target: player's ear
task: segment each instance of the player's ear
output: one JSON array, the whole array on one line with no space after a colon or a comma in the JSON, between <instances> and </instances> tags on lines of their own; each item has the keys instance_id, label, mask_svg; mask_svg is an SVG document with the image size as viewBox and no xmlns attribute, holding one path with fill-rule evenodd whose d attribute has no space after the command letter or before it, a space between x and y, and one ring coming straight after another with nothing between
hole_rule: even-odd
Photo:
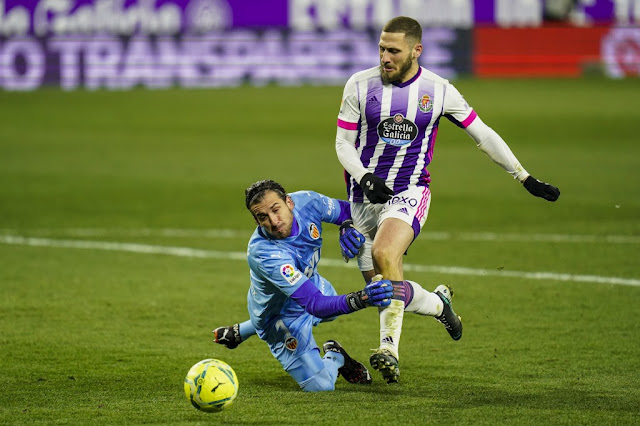
<instances>
[{"instance_id":1,"label":"player's ear","mask_svg":"<svg viewBox=\"0 0 640 426\"><path fill-rule=\"evenodd\" d=\"M420 56L423 50L423 45L420 43L416 43L416 44L413 49L413 57L414 59L418 59Z\"/></svg>"},{"instance_id":2,"label":"player's ear","mask_svg":"<svg viewBox=\"0 0 640 426\"><path fill-rule=\"evenodd\" d=\"M286 196L286 200L285 201L288 207L292 212L294 208L294 203L290 196Z\"/></svg>"}]
</instances>

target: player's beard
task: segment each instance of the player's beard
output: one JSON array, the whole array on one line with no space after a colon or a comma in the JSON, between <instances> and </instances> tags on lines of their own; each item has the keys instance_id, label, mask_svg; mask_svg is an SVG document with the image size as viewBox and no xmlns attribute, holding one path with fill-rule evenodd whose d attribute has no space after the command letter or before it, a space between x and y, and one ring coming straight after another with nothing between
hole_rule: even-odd
<instances>
[{"instance_id":1,"label":"player's beard","mask_svg":"<svg viewBox=\"0 0 640 426\"><path fill-rule=\"evenodd\" d=\"M411 68L413 63L413 59L410 55L405 62L401 63L394 76L392 78L389 73L385 71L383 66L384 65L380 64L379 68L382 80L384 84L389 84L389 83L402 81L404 79Z\"/></svg>"}]
</instances>

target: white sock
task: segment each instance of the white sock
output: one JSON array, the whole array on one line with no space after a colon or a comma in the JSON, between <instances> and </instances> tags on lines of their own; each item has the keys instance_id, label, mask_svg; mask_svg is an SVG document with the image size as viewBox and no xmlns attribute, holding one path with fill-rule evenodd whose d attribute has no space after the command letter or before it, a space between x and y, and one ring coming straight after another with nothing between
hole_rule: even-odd
<instances>
[{"instance_id":1,"label":"white sock","mask_svg":"<svg viewBox=\"0 0 640 426\"><path fill-rule=\"evenodd\" d=\"M440 297L436 294L428 291L421 287L419 284L412 281L408 281L412 287L414 292L413 299L405 309L407 311L426 316L437 316L442 314L443 307L443 303Z\"/></svg>"},{"instance_id":2,"label":"white sock","mask_svg":"<svg viewBox=\"0 0 640 426\"><path fill-rule=\"evenodd\" d=\"M390 305L384 308L379 308L380 328L380 349L387 349L399 360L398 348L402 327L404 311L404 301L400 300L392 300Z\"/></svg>"}]
</instances>

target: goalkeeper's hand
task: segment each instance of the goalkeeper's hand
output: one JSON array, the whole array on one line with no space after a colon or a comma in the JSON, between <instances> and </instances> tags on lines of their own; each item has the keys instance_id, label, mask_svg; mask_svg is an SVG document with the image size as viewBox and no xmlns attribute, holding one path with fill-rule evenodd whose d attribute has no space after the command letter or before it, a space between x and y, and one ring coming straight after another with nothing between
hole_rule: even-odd
<instances>
[{"instance_id":1,"label":"goalkeeper's hand","mask_svg":"<svg viewBox=\"0 0 640 426\"><path fill-rule=\"evenodd\" d=\"M345 262L347 262L355 257L359 254L361 248L365 241L365 237L360 232L356 230L351 219L348 219L343 222L340 227L340 236L339 241L343 258Z\"/></svg>"},{"instance_id":2,"label":"goalkeeper's hand","mask_svg":"<svg viewBox=\"0 0 640 426\"><path fill-rule=\"evenodd\" d=\"M523 183L524 187L533 195L537 197L540 197L546 200L553 202L557 200L560 194L560 192L558 188L547 183L540 181L532 176L528 176Z\"/></svg>"},{"instance_id":3,"label":"goalkeeper's hand","mask_svg":"<svg viewBox=\"0 0 640 426\"><path fill-rule=\"evenodd\" d=\"M242 339L239 330L239 324L233 324L235 325L224 327L219 327L212 331L214 335L214 342L225 346L230 349L236 348L242 341Z\"/></svg>"},{"instance_id":4,"label":"goalkeeper's hand","mask_svg":"<svg viewBox=\"0 0 640 426\"><path fill-rule=\"evenodd\" d=\"M362 309L371 306L384 307L389 305L394 295L394 288L389 280L384 280L381 275L377 275L372 280L363 290L356 292L350 293L346 295L348 306L354 311Z\"/></svg>"},{"instance_id":5,"label":"goalkeeper's hand","mask_svg":"<svg viewBox=\"0 0 640 426\"><path fill-rule=\"evenodd\" d=\"M364 193L371 203L378 204L387 202L393 195L393 191L386 186L385 180L371 173L366 173L360 181L360 185Z\"/></svg>"}]
</instances>

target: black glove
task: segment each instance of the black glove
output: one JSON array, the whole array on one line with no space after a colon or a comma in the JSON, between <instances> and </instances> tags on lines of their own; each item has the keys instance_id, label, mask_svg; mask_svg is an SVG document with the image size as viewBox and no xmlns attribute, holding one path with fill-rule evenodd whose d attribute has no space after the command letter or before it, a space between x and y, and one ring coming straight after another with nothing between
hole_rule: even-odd
<instances>
[{"instance_id":1,"label":"black glove","mask_svg":"<svg viewBox=\"0 0 640 426\"><path fill-rule=\"evenodd\" d=\"M560 192L558 188L547 183L542 182L530 175L523 183L524 187L533 195L537 197L540 197L553 202L557 200L560 194Z\"/></svg>"},{"instance_id":2,"label":"black glove","mask_svg":"<svg viewBox=\"0 0 640 426\"><path fill-rule=\"evenodd\" d=\"M371 173L366 173L360 181L360 185L365 195L366 195L370 202L375 204L386 203L393 196L394 192L385 185L385 180Z\"/></svg>"},{"instance_id":3,"label":"black glove","mask_svg":"<svg viewBox=\"0 0 640 426\"><path fill-rule=\"evenodd\" d=\"M235 324L227 327L219 327L212 331L214 335L214 342L225 346L230 349L236 348L242 341L241 336L239 332L239 324Z\"/></svg>"}]
</instances>

